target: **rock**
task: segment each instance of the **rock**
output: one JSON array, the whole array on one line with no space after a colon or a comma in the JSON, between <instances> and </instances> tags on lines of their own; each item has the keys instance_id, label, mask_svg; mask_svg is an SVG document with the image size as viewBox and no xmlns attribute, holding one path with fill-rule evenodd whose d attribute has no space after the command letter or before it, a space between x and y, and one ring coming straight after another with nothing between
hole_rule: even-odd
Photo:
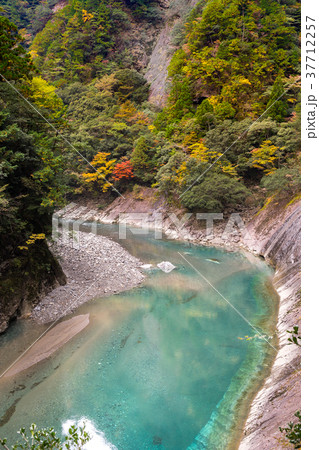
<instances>
[{"instance_id":1,"label":"rock","mask_svg":"<svg viewBox=\"0 0 319 450\"><path fill-rule=\"evenodd\" d=\"M50 295L44 297L37 308L32 311L32 318L39 323L47 323L62 317L82 304L93 298L109 295L113 292L119 292L135 287L143 281L144 276L141 270L141 261L131 255L118 244L107 237L97 235L90 233L79 232L75 249L73 240L60 237L51 247L56 257L62 260L62 268L65 273L72 273L72 278L68 277L68 282L65 287L53 290ZM106 248L109 256L105 258ZM54 304L55 310L51 310Z\"/></svg>"},{"instance_id":2,"label":"rock","mask_svg":"<svg viewBox=\"0 0 319 450\"><path fill-rule=\"evenodd\" d=\"M152 264L151 264L144 264L140 266L141 269L145 270L149 270L154 267L153 266Z\"/></svg>"},{"instance_id":3,"label":"rock","mask_svg":"<svg viewBox=\"0 0 319 450\"><path fill-rule=\"evenodd\" d=\"M157 267L161 269L163 272L168 273L169 273L176 268L171 262L167 261L162 261L161 263L157 264Z\"/></svg>"}]
</instances>

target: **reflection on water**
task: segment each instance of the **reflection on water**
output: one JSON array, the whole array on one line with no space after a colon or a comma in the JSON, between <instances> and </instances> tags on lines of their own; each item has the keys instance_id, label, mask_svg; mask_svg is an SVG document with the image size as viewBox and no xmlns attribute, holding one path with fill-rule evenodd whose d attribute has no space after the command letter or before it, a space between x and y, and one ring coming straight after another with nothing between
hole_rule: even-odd
<instances>
[{"instance_id":1,"label":"reflection on water","mask_svg":"<svg viewBox=\"0 0 319 450\"><path fill-rule=\"evenodd\" d=\"M245 336L254 336L257 332L235 312L177 252L181 253L263 334L269 335L274 332L276 311L274 294L270 287L271 271L262 261L239 254L167 240L156 240L149 236L134 236L128 233L128 240L119 242L145 263L156 264L164 260L172 262L177 268L167 275L155 267L141 286L129 292L107 298L100 298L83 305L75 314L90 313L90 325L80 334L49 359L11 379L0 379L0 396L1 435L12 436L15 430L34 421L40 426L50 425L58 429L69 420L77 421L85 416L100 433L99 438L112 448L111 443L119 449L173 449L226 448L241 393L248 392L254 377L260 381L263 367L271 361L270 347L261 339L246 340ZM5 368L43 329L26 322L18 322L1 339L1 365ZM116 226L100 226L98 231L116 238Z\"/></svg>"}]
</instances>

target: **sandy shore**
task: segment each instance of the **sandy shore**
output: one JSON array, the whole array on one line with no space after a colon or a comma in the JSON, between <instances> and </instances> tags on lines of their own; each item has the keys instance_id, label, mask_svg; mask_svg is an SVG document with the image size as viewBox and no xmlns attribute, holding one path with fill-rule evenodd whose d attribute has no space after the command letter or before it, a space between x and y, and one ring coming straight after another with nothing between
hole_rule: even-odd
<instances>
[{"instance_id":1,"label":"sandy shore","mask_svg":"<svg viewBox=\"0 0 319 450\"><path fill-rule=\"evenodd\" d=\"M131 255L117 243L106 237L84 232L77 232L76 239L61 237L50 247L52 251L58 259L67 278L67 284L56 288L40 301L31 314L31 318L40 323L49 323L74 311L77 307L93 298L110 295L133 288L142 282L145 276L140 268L143 263Z\"/></svg>"},{"instance_id":2,"label":"sandy shore","mask_svg":"<svg viewBox=\"0 0 319 450\"><path fill-rule=\"evenodd\" d=\"M67 342L86 327L89 323L89 314L84 315L79 315L56 325L51 329L42 337L5 373L4 377L10 377L22 371L47 358L55 352Z\"/></svg>"}]
</instances>

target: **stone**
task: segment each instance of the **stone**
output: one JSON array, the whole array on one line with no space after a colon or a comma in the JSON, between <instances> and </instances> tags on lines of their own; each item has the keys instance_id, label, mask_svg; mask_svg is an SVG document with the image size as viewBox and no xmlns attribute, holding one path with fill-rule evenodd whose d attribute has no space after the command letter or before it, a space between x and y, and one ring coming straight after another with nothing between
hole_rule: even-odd
<instances>
[{"instance_id":1,"label":"stone","mask_svg":"<svg viewBox=\"0 0 319 450\"><path fill-rule=\"evenodd\" d=\"M167 261L162 261L161 263L157 264L157 267L161 269L163 272L168 273L169 273L176 268L171 262Z\"/></svg>"}]
</instances>

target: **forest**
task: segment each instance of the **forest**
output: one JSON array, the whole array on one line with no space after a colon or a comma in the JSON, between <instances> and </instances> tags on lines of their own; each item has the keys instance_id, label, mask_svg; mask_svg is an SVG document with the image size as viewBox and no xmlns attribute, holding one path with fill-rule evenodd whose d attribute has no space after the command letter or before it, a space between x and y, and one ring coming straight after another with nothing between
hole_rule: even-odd
<instances>
[{"instance_id":1,"label":"forest","mask_svg":"<svg viewBox=\"0 0 319 450\"><path fill-rule=\"evenodd\" d=\"M280 3L274 0L217 0L201 1L188 15L174 36L175 50L168 71L167 103L162 109L148 101L149 85L143 75L138 56L127 50L128 38L132 28L159 25L163 17L160 4L148 1L74 0L69 2L2 0L0 20L0 100L1 154L0 177L0 206L1 262L10 259L13 270L21 270L30 259L34 250L46 252L44 237L50 234L51 218L54 209L77 197L104 198L103 203L109 202L120 193L143 186L153 187L170 202L190 210L218 212L233 208L239 211L253 205L261 206L273 196L295 198L300 192L300 1L286 0Z\"/></svg>"},{"instance_id":2,"label":"forest","mask_svg":"<svg viewBox=\"0 0 319 450\"><path fill-rule=\"evenodd\" d=\"M154 2L73 0L53 12L57 1L35 2L1 1L1 9L1 82L1 230L3 235L15 229L13 240L5 238L13 252L24 252L17 247L32 234L45 233L52 210L74 196L96 196L103 192L107 200L135 186L153 186L171 201L181 203L186 209L219 212L230 207L243 208L256 202L262 205L267 198L274 195L295 196L299 193L300 143L300 96L299 61L300 3L294 0L279 2L272 0L212 0L199 3L188 16L175 39L176 49L168 69L169 82L167 103L163 110L148 102L149 86L132 55L125 55L126 30L135 24L162 20L159 5Z\"/></svg>"}]
</instances>

